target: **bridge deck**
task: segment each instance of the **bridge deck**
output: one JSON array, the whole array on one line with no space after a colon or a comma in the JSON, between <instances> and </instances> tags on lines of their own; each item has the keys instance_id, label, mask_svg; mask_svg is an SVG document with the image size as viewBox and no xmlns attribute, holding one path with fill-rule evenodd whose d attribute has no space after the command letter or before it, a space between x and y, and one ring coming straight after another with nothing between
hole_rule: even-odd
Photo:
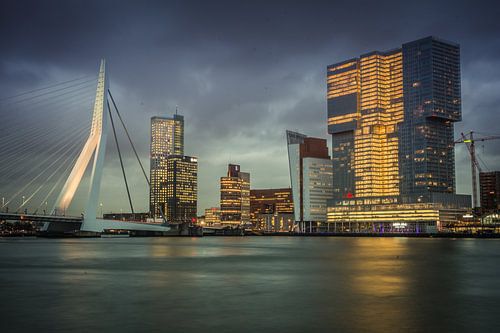
<instances>
[{"instance_id":1,"label":"bridge deck","mask_svg":"<svg viewBox=\"0 0 500 333\"><path fill-rule=\"evenodd\" d=\"M55 222L59 223L64 222L69 222L73 223L77 222L81 223L83 221L83 217L69 216L45 215L26 214L12 213L0 213L0 220L10 220L21 221L44 222Z\"/></svg>"}]
</instances>

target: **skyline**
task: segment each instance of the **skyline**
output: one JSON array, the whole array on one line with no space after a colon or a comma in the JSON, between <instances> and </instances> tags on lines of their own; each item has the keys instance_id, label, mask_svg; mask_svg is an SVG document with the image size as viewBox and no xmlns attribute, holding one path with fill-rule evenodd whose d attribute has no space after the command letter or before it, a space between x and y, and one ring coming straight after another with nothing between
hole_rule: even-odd
<instances>
[{"instance_id":1,"label":"skyline","mask_svg":"<svg viewBox=\"0 0 500 333\"><path fill-rule=\"evenodd\" d=\"M289 187L285 129L297 130L308 135L327 139L331 150L331 141L326 130L326 67L335 62L374 50L385 50L406 41L432 35L459 43L462 51L462 77L463 121L456 126L455 137L462 131L472 130L490 133L499 133L495 125L500 119L496 106L500 99L495 92L500 88L498 58L500 42L495 33L499 24L495 19L496 5L471 7L455 3L442 21L435 17L421 24L414 24L419 13L425 12L425 3L421 8L395 7L395 12L414 10L415 15L398 17L401 30L368 15L363 31L351 25L343 27L354 15L362 19L365 13L349 13L337 23L329 20L327 7L319 3L308 12L299 6L282 8L273 4L265 7L261 4L233 6L221 3L207 10L210 23L203 17L190 17L191 12L198 15L204 11L181 4L152 9L125 5L115 9L111 24L106 22L107 17L98 15L92 26L85 26L86 4L67 9L64 4L47 11L45 7L25 16L37 29L22 25L20 30L17 21L23 22L19 8L7 8L9 4L2 4L2 16L1 35L10 47L0 56L0 78L1 98L51 83L95 72L99 58L105 55L110 66L111 88L130 128L142 159L147 163L149 143L149 118L155 115L172 116L177 105L186 122L185 129L186 151L199 158L199 196L198 213L218 204L218 182L229 162L239 164L252 175L252 188ZM114 147L108 141L111 161L107 161L101 195L105 206L115 211L126 207L126 195L115 201L111 199L112 193L125 191L123 184L111 185L119 171ZM457 147L457 193L470 193L469 160L463 145ZM139 173L130 169L138 208L147 211L148 193ZM492 171L500 168L500 149L496 143L488 143L480 153ZM61 17L61 13L67 14L66 31L55 30L49 22ZM163 15L174 16L179 26L173 23L163 25ZM223 7L228 13L225 20L216 19ZM235 30L229 29L239 17L244 21ZM134 161L131 154L126 159L130 165ZM243 18L237 13L247 7ZM470 16L481 20L464 20ZM87 51L90 40L95 44ZM272 17L279 17L279 22L273 22ZM130 26L120 25L124 19ZM294 22L306 22L296 27ZM154 13L147 21L144 16ZM374 29L366 29L376 22ZM99 39L103 30L107 35ZM476 112L482 117L472 117Z\"/></svg>"}]
</instances>

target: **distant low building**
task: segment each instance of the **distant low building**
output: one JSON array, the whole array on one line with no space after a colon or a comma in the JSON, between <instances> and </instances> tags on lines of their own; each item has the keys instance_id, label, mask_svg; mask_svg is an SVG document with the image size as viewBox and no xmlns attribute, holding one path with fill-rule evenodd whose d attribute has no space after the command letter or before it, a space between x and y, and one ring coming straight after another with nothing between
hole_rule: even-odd
<instances>
[{"instance_id":1,"label":"distant low building","mask_svg":"<svg viewBox=\"0 0 500 333\"><path fill-rule=\"evenodd\" d=\"M292 192L291 188L280 188L276 189L254 189L250 190L250 219L254 227L258 229L277 231L289 231L293 226L294 221Z\"/></svg>"},{"instance_id":2,"label":"distant low building","mask_svg":"<svg viewBox=\"0 0 500 333\"><path fill-rule=\"evenodd\" d=\"M206 226L215 226L220 225L221 221L220 216L220 212L221 214L220 208L216 207L213 207L205 209L205 217L204 221Z\"/></svg>"}]
</instances>

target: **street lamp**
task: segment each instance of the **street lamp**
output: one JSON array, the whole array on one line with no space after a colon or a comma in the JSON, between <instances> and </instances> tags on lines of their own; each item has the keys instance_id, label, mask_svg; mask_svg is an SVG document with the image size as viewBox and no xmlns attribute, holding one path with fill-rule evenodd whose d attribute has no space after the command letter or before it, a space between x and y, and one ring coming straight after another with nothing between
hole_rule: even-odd
<instances>
[{"instance_id":1,"label":"street lamp","mask_svg":"<svg viewBox=\"0 0 500 333\"><path fill-rule=\"evenodd\" d=\"M101 217L103 217L103 204L101 201L100 205L101 213Z\"/></svg>"}]
</instances>

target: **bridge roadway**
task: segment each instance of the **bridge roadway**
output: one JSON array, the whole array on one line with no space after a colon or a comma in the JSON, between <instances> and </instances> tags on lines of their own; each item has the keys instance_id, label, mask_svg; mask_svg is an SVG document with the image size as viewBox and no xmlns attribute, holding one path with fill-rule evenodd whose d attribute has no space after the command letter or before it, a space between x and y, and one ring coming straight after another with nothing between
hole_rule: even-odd
<instances>
[{"instance_id":1,"label":"bridge roadway","mask_svg":"<svg viewBox=\"0 0 500 333\"><path fill-rule=\"evenodd\" d=\"M43 231L61 233L70 232L74 232L78 230L99 233L105 232L107 230L128 230L142 233L157 234L161 235L167 233L171 230L171 226L164 224L160 224L137 222L116 220L96 219L98 218L84 220L83 216L78 217L72 216L46 215L27 214L15 213L0 213L0 220L28 221L35 222L48 223L48 229Z\"/></svg>"},{"instance_id":2,"label":"bridge roadway","mask_svg":"<svg viewBox=\"0 0 500 333\"><path fill-rule=\"evenodd\" d=\"M68 223L66 222L75 223L83 223L83 217L81 216L78 217L72 216L44 215L31 214L15 213L8 213L0 212L0 220L28 221L35 222L52 222L59 223L63 222Z\"/></svg>"}]
</instances>

